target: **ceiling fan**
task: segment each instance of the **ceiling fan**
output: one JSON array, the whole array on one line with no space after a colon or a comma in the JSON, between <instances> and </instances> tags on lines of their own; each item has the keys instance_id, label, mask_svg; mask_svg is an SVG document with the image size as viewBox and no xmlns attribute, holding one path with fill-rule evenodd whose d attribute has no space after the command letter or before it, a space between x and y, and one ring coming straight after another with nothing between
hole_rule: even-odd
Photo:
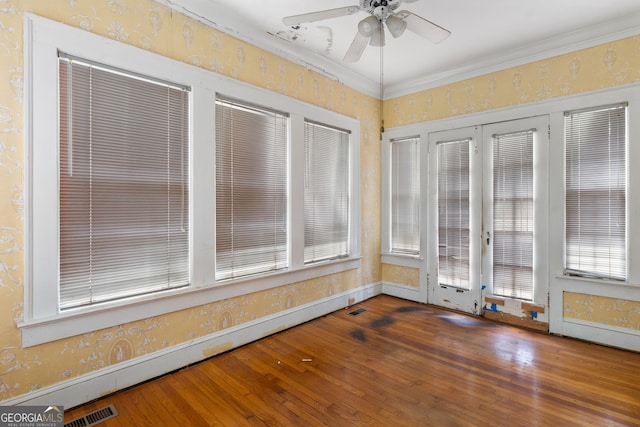
<instances>
[{"instance_id":1,"label":"ceiling fan","mask_svg":"<svg viewBox=\"0 0 640 427\"><path fill-rule=\"evenodd\" d=\"M403 3L411 3L418 0L360 0L359 5L349 6L325 10L290 16L283 18L283 23L288 26L294 26L299 24L352 15L360 11L364 11L371 15L359 21L357 33L343 59L346 62L357 62L362 55L367 45L378 46L385 46L384 29L385 25L394 38L399 37L407 29L421 36L434 43L438 43L446 39L452 33L444 28L407 10L395 11Z\"/></svg>"}]
</instances>

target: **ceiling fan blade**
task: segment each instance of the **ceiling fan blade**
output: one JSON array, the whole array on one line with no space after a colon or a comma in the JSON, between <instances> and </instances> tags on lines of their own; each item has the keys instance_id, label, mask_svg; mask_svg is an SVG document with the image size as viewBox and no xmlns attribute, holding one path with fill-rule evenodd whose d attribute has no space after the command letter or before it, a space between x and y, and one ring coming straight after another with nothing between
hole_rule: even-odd
<instances>
[{"instance_id":1,"label":"ceiling fan blade","mask_svg":"<svg viewBox=\"0 0 640 427\"><path fill-rule=\"evenodd\" d=\"M349 48L344 57L343 62L357 62L361 57L370 40L370 37L363 36L360 32L356 32L356 35L353 40Z\"/></svg>"},{"instance_id":2,"label":"ceiling fan blade","mask_svg":"<svg viewBox=\"0 0 640 427\"><path fill-rule=\"evenodd\" d=\"M419 35L436 44L441 42L450 36L451 32L442 27L415 14L406 10L395 13L395 15L403 19L407 24L407 29Z\"/></svg>"},{"instance_id":3,"label":"ceiling fan blade","mask_svg":"<svg viewBox=\"0 0 640 427\"><path fill-rule=\"evenodd\" d=\"M312 22L355 14L360 11L360 6L348 6L344 7L338 8L290 16L283 18L283 23L288 26L296 25L296 24Z\"/></svg>"}]
</instances>

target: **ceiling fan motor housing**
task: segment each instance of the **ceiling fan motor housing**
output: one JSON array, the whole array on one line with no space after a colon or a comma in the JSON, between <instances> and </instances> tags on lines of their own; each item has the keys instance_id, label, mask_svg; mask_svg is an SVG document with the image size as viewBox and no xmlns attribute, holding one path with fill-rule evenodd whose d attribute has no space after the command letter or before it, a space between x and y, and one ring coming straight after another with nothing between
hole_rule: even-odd
<instances>
[{"instance_id":1,"label":"ceiling fan motor housing","mask_svg":"<svg viewBox=\"0 0 640 427\"><path fill-rule=\"evenodd\" d=\"M381 21L385 21L388 16L392 15L395 10L400 6L401 0L361 0L360 5L361 9L372 15L377 17Z\"/></svg>"}]
</instances>

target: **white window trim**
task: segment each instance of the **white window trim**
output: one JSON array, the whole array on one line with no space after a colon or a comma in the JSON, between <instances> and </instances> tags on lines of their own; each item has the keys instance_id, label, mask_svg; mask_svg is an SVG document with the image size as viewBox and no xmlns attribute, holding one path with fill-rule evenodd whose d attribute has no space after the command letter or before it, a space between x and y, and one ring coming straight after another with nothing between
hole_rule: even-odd
<instances>
[{"instance_id":1,"label":"white window trim","mask_svg":"<svg viewBox=\"0 0 640 427\"><path fill-rule=\"evenodd\" d=\"M385 132L382 143L382 201L383 205L382 214L382 229L381 236L382 246L381 251L383 263L394 264L409 267L418 268L424 258L425 248L425 240L421 237L425 235L423 229L425 224L424 205L421 201L420 211L419 228L421 236L419 244L419 252L415 254L395 252L391 250L391 227L392 217L391 213L392 183L392 164L391 147L392 141L410 138L414 138L418 139L419 167L419 182L420 192L422 196L422 188L428 184L427 161L427 154L425 139L420 132L411 133L411 129L416 129L414 127Z\"/></svg>"},{"instance_id":2,"label":"white window trim","mask_svg":"<svg viewBox=\"0 0 640 427\"><path fill-rule=\"evenodd\" d=\"M415 135L427 135L434 132L488 124L544 115L549 116L551 138L549 144L548 184L549 222L547 231L549 250L545 258L548 273L545 278L548 282L550 303L548 316L550 332L563 334L568 321L563 318L563 292L574 292L640 301L640 265L629 262L626 282L592 279L568 276L564 274L564 150L564 111L628 102L627 189L627 235L628 259L634 259L636 254L640 253L640 224L630 219L640 216L640 195L636 183L640 183L640 168L637 163L640 156L640 84L632 83L627 85L599 90L489 111L403 126L386 130L383 136L383 198L382 213L388 215L390 199L385 194L388 179L384 180L385 172L389 166L389 153L385 151L386 143L392 139ZM425 287L428 282L427 265L431 250L427 248L423 254L424 262L407 263L397 257L383 254L382 261L390 264L420 267L421 296L426 294ZM430 194L425 190L429 185L421 178L421 207L428 207ZM427 239L430 233L423 226L421 239ZM383 242L388 239L383 225ZM422 150L421 156L428 156L427 150ZM576 336L573 329L567 329L572 336ZM426 214L420 220L427 222Z\"/></svg>"},{"instance_id":3,"label":"white window trim","mask_svg":"<svg viewBox=\"0 0 640 427\"><path fill-rule=\"evenodd\" d=\"M31 346L241 295L358 268L360 264L360 195L359 170L360 124L358 120L228 78L128 45L34 15L25 13L25 208L25 283L23 320L17 324L22 330L23 347ZM191 87L190 159L191 171L191 285L186 288L60 312L58 308L58 236L58 207L57 159L58 111L57 67L58 50L72 55ZM300 249L304 243L304 224L302 214L303 188L301 179L291 179L289 183L290 198L289 211L290 268L285 271L248 278L219 282L215 280L215 216L215 154L214 135L215 96L217 92L291 113L290 154L290 177L301 176L304 154L304 118L351 130L351 153L350 258L304 266Z\"/></svg>"},{"instance_id":4,"label":"white window trim","mask_svg":"<svg viewBox=\"0 0 640 427\"><path fill-rule=\"evenodd\" d=\"M544 255L548 253L549 238L548 225L550 220L548 201L549 184L547 180L549 175L548 160L548 150L550 141L548 140L549 124L549 117L547 113L543 115L511 120L482 126L484 155L483 160L483 170L493 169L493 134L520 131L528 127L534 129L533 156L534 167L533 174L533 197L535 201L533 211L533 223L534 241L532 249L534 266L533 273L533 298L531 302L535 304L548 305L548 263ZM491 190L491 198L487 197L483 204L486 208L493 199L493 173L483 174L485 181L484 188ZM483 277L487 286L484 296L494 296L492 279ZM481 270L488 270L493 263L493 254L483 260L488 263ZM522 301L516 297L496 296L505 300ZM492 212L490 226L493 231L494 216ZM483 217L487 216L483 210Z\"/></svg>"},{"instance_id":5,"label":"white window trim","mask_svg":"<svg viewBox=\"0 0 640 427\"><path fill-rule=\"evenodd\" d=\"M549 155L549 183L561 182L560 191L550 191L550 206L553 213L555 207L562 209L563 214L558 218L552 217L550 223L549 269L550 273L550 301L562 301L564 291L640 301L640 266L632 261L640 251L640 224L633 220L640 215L640 192L638 186L640 180L640 119L640 85L632 84L627 86L588 93L558 101L550 115L551 133L552 137ZM627 276L625 281L579 277L565 274L565 263L566 249L563 244L555 244L559 242L564 243L565 233L565 175L564 112L569 111L623 103L627 103L627 137L626 158L627 166L626 213ZM572 319L564 319L563 304L554 303L550 307L550 332L564 334ZM584 338L582 329L576 332L569 327L570 335ZM550 184L551 190L555 188Z\"/></svg>"}]
</instances>

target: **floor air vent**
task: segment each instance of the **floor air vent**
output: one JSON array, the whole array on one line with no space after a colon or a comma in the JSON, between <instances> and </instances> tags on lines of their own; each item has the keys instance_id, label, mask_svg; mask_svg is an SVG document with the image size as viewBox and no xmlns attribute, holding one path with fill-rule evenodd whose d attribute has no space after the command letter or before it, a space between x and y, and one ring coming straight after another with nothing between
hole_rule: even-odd
<instances>
[{"instance_id":1,"label":"floor air vent","mask_svg":"<svg viewBox=\"0 0 640 427\"><path fill-rule=\"evenodd\" d=\"M85 415L82 417L68 422L64 424L64 427L88 427L93 426L106 420L114 417L118 415L117 411L113 405L109 405L105 407L97 410Z\"/></svg>"},{"instance_id":2,"label":"floor air vent","mask_svg":"<svg viewBox=\"0 0 640 427\"><path fill-rule=\"evenodd\" d=\"M363 308L359 308L359 309L354 310L348 313L349 315L356 316L361 314L367 311L367 310Z\"/></svg>"}]
</instances>

